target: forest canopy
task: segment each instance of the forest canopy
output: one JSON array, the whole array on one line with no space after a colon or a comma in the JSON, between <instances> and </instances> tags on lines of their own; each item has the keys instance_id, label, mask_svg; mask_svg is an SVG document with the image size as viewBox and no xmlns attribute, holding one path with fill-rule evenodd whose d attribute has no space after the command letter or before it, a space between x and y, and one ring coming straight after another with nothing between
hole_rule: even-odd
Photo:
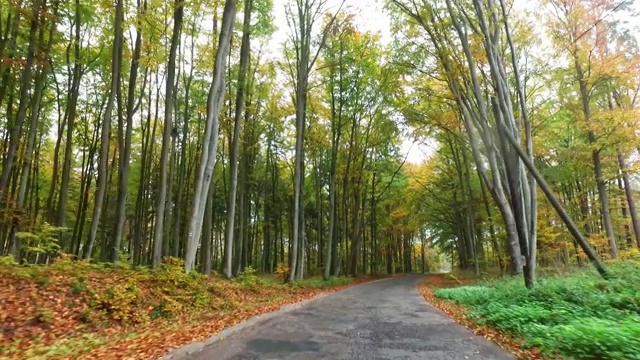
<instances>
[{"instance_id":1,"label":"forest canopy","mask_svg":"<svg viewBox=\"0 0 640 360\"><path fill-rule=\"evenodd\" d=\"M639 257L640 227L635 203L638 198L638 93L640 86L638 31L630 21L638 5L629 1L541 0L533 2L498 0L391 0L378 3L389 26L374 32L361 24L356 1L305 0L125 1L0 0L0 252L24 264L48 264L63 253L82 259L158 268L169 257L184 259L184 272L220 273L234 278L250 267L264 273L282 272L291 282L312 275L331 276L442 270L446 266L477 272L521 274L531 288L537 272L593 263L605 277L607 260ZM430 155L420 163L408 162L407 141L433 147ZM274 34L286 34L280 44Z\"/></svg>"}]
</instances>

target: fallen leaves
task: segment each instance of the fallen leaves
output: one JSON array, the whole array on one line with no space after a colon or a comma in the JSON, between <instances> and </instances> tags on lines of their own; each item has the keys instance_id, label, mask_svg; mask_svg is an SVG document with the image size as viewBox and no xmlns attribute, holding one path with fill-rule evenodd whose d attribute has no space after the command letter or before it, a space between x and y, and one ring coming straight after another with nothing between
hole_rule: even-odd
<instances>
[{"instance_id":1,"label":"fallen leaves","mask_svg":"<svg viewBox=\"0 0 640 360\"><path fill-rule=\"evenodd\" d=\"M122 359L142 359L159 358L169 351L196 341L201 341L226 328L257 315L278 310L283 306L312 298L322 293L338 291L352 285L374 279L361 278L329 288L310 288L300 284L288 285L266 280L248 286L238 281L230 281L217 278L189 277L176 271L154 272L147 270L136 270L105 268L79 263L35 268L17 272L15 268L0 266L0 359L23 359L36 358L59 359L77 358Z\"/></svg>"},{"instance_id":2,"label":"fallen leaves","mask_svg":"<svg viewBox=\"0 0 640 360\"><path fill-rule=\"evenodd\" d=\"M536 349L523 349L519 340L510 337L494 329L470 321L467 317L468 310L461 306L452 302L440 299L434 296L434 290L445 287L453 287L462 285L464 283L456 278L451 279L447 279L444 274L435 274L427 276L426 280L422 282L418 285L418 290L425 300L443 312L456 322L464 326L476 334L494 342L515 355L518 359L527 360L538 360L543 358ZM469 281L464 282L469 284Z\"/></svg>"}]
</instances>

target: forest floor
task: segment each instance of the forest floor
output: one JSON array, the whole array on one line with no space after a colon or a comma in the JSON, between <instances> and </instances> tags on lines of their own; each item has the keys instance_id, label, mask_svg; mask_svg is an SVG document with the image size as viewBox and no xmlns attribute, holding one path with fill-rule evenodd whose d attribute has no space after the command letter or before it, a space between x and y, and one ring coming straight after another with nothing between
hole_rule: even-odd
<instances>
[{"instance_id":1,"label":"forest floor","mask_svg":"<svg viewBox=\"0 0 640 360\"><path fill-rule=\"evenodd\" d=\"M185 275L178 261L159 270L141 269L132 270L124 266L73 261L62 259L51 265L22 267L7 261L0 261L0 359L64 359L69 358L90 359L141 359L158 358L170 350L205 338L252 316L276 310L285 305L312 298L322 293L338 291L354 284L368 281L374 278L334 278L326 282L317 277L292 284L283 284L282 277L259 277L250 271L232 281L216 277L206 277L199 274Z\"/></svg>"},{"instance_id":2,"label":"forest floor","mask_svg":"<svg viewBox=\"0 0 640 360\"><path fill-rule=\"evenodd\" d=\"M595 359L639 359L640 349L640 262L620 261L608 265L613 278L604 281L593 269L581 269L569 274L544 276L537 280L532 290L526 290L521 278L484 280L445 274L429 275L426 280L419 284L419 290L425 299L455 320L479 335L492 340L522 359L584 358Z\"/></svg>"}]
</instances>

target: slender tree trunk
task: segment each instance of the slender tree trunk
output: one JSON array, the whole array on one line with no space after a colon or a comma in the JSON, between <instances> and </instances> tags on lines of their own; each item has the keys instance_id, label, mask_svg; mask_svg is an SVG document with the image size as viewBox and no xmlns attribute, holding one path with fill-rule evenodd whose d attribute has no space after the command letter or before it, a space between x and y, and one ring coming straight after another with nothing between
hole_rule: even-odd
<instances>
[{"instance_id":1,"label":"slender tree trunk","mask_svg":"<svg viewBox=\"0 0 640 360\"><path fill-rule=\"evenodd\" d=\"M339 92L340 98L339 105L336 105L336 98L332 85L331 98L331 103L332 117L331 121L332 137L330 167L329 200L329 230L327 240L323 279L328 280L331 273L331 266L333 262L332 256L334 249L337 205L336 198L337 165L338 157L338 152L342 130L342 58L342 44L339 59ZM333 78L333 67L331 74Z\"/></svg>"},{"instance_id":2,"label":"slender tree trunk","mask_svg":"<svg viewBox=\"0 0 640 360\"><path fill-rule=\"evenodd\" d=\"M26 149L22 165L22 169L17 202L18 209L24 208L31 169L32 155L34 151L35 142L38 129L38 120L40 113L41 103L43 92L45 87L49 66L42 65L35 83L35 89L33 94L29 125L29 131ZM19 245L16 237L17 225L14 224L11 231L10 240L12 245L11 252L14 256L18 256ZM53 40L56 27L56 23L54 22L50 25L49 38L43 52L43 56L48 57ZM55 1L53 5L53 16L57 18L59 1ZM44 28L40 32L39 42L44 43Z\"/></svg>"},{"instance_id":3,"label":"slender tree trunk","mask_svg":"<svg viewBox=\"0 0 640 360\"><path fill-rule=\"evenodd\" d=\"M631 182L625 159L622 153L618 150L617 156L620 169L622 173L622 177L629 214L634 232L635 241L636 245L640 248L640 222L638 218Z\"/></svg>"},{"instance_id":4,"label":"slender tree trunk","mask_svg":"<svg viewBox=\"0 0 640 360\"><path fill-rule=\"evenodd\" d=\"M120 147L118 189L116 220L116 226L111 257L111 262L118 262L126 218L126 207L127 199L128 181L130 166L131 147L133 126L134 104L138 72L140 64L142 39L141 34L140 24L137 24L135 44L131 62L127 97L126 120L126 131L124 134L124 143L122 146L123 125L120 121L118 132L120 137L119 141ZM143 9L140 11L140 0L137 0L137 6L142 15L146 10L147 2L145 0Z\"/></svg>"},{"instance_id":5,"label":"slender tree trunk","mask_svg":"<svg viewBox=\"0 0 640 360\"><path fill-rule=\"evenodd\" d=\"M43 0L34 0L31 15L28 47L26 60L20 82L19 104L15 119L10 130L9 147L6 153L2 166L2 171L0 177L0 201L8 201L6 192L12 172L13 167L24 122L29 101L29 90L31 86L31 81L38 45L37 36L41 18L41 10Z\"/></svg>"},{"instance_id":6,"label":"slender tree trunk","mask_svg":"<svg viewBox=\"0 0 640 360\"><path fill-rule=\"evenodd\" d=\"M162 259L165 213L167 202L167 186L169 174L168 171L170 148L172 139L173 127L173 119L174 95L176 63L177 50L180 40L185 2L181 0L175 0L174 4L173 27L169 57L167 64L167 69L163 133L163 137L160 164L160 175L159 188L156 206L156 218L154 236L154 242L152 264L155 269L159 266Z\"/></svg>"},{"instance_id":7,"label":"slender tree trunk","mask_svg":"<svg viewBox=\"0 0 640 360\"><path fill-rule=\"evenodd\" d=\"M610 254L615 259L618 254L617 245L610 212L607 192L602 167L600 153L600 149L592 149L592 159L594 167L594 172L601 208L603 224L605 229L606 234L609 240ZM589 101L589 97L585 75L583 70L575 54L574 64L579 84L579 88L582 104L583 111L588 129L589 144L595 145L597 139L593 128L591 112Z\"/></svg>"},{"instance_id":8,"label":"slender tree trunk","mask_svg":"<svg viewBox=\"0 0 640 360\"><path fill-rule=\"evenodd\" d=\"M22 1L20 1L15 4L18 11L10 12L7 16L7 25L3 39L6 39L2 43L0 49L0 58L6 58L12 60L15 58L15 53L17 49L16 45L21 21L22 10ZM11 67L3 61L4 62L0 62L0 106L2 105L7 91L12 83L10 76L11 74ZM5 154L5 148L3 143L2 154ZM9 115L10 111L7 111L7 115Z\"/></svg>"},{"instance_id":9,"label":"slender tree trunk","mask_svg":"<svg viewBox=\"0 0 640 360\"><path fill-rule=\"evenodd\" d=\"M298 258L298 254L300 222L301 202L303 190L302 186L303 168L304 130L306 118L306 104L309 56L309 48L306 43L311 39L303 39L301 46L302 49L298 65L298 77L296 87L296 136L294 162L294 198L293 225L290 273L288 281L293 282L296 278L296 273ZM300 17L301 34L307 33L304 17Z\"/></svg>"},{"instance_id":10,"label":"slender tree trunk","mask_svg":"<svg viewBox=\"0 0 640 360\"><path fill-rule=\"evenodd\" d=\"M193 211L190 222L185 263L185 272L190 272L193 267L201 232L206 200L213 170L215 163L218 139L219 114L224 99L225 81L224 77L225 71L225 61L229 51L233 25L235 17L237 0L226 0L223 15L218 47L215 60L214 76L208 96L206 129L204 134L203 153L200 162L194 194ZM229 246L225 251L226 261L231 261L231 250Z\"/></svg>"},{"instance_id":11,"label":"slender tree trunk","mask_svg":"<svg viewBox=\"0 0 640 360\"><path fill-rule=\"evenodd\" d=\"M252 12L253 0L244 0L244 11L243 34L240 53L240 65L238 78L236 98L233 137L230 152L230 184L228 200L228 206L225 245L231 249L233 245L235 221L235 216L238 174L238 157L240 137L245 101L244 101L246 81L248 71L250 50L251 12ZM225 269L225 274L228 278L232 277L231 261L227 261Z\"/></svg>"},{"instance_id":12,"label":"slender tree trunk","mask_svg":"<svg viewBox=\"0 0 640 360\"><path fill-rule=\"evenodd\" d=\"M75 128L75 122L77 114L77 105L80 89L80 83L82 75L80 59L81 33L80 27L81 21L81 13L80 0L75 0L74 53L74 62L72 74L71 86L69 90L67 107L65 113L67 117L66 124L66 135L59 197L57 215L58 213L56 224L60 227L66 227L66 217L69 185L73 154L73 140ZM63 237L61 242L63 247L65 242Z\"/></svg>"},{"instance_id":13,"label":"slender tree trunk","mask_svg":"<svg viewBox=\"0 0 640 360\"><path fill-rule=\"evenodd\" d=\"M213 195L214 191L213 186L208 195L204 217L203 227L202 244L200 251L201 251L201 270L203 274L210 276L212 269L211 246L212 240L212 236L213 204Z\"/></svg>"},{"instance_id":14,"label":"slender tree trunk","mask_svg":"<svg viewBox=\"0 0 640 360\"><path fill-rule=\"evenodd\" d=\"M583 236L578 228L562 206L553 192L538 172L526 153L521 149L519 144L510 132L505 132L506 138L514 148L526 167L533 176L538 184L545 194L547 198L569 230L586 254L594 266L604 279L610 277L608 270L593 250L589 243Z\"/></svg>"},{"instance_id":15,"label":"slender tree trunk","mask_svg":"<svg viewBox=\"0 0 640 360\"><path fill-rule=\"evenodd\" d=\"M101 150L98 168L98 182L94 204L94 208L89 237L85 249L83 257L85 259L91 258L93 249L95 242L102 210L103 202L105 196L108 178L107 168L108 164L110 132L111 119L116 95L120 86L120 70L122 61L123 43L123 30L124 12L123 0L117 0L116 6L115 23L111 78L111 86L104 116L102 120L101 141Z\"/></svg>"}]
</instances>

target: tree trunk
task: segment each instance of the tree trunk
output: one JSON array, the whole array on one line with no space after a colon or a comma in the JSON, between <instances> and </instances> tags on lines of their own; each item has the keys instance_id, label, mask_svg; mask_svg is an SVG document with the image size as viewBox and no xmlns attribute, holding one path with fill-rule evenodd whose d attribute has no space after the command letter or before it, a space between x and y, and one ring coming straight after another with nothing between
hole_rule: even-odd
<instances>
[{"instance_id":1,"label":"tree trunk","mask_svg":"<svg viewBox=\"0 0 640 360\"><path fill-rule=\"evenodd\" d=\"M115 21L114 40L112 59L111 80L111 86L104 116L102 120L101 139L101 150L98 168L98 182L94 204L94 208L89 237L85 249L83 257L85 259L91 258L93 249L95 242L101 215L104 197L106 192L108 177L107 171L109 151L110 129L111 118L117 92L120 86L120 71L122 59L123 45L123 23L124 19L123 6L123 0L117 0L116 7Z\"/></svg>"},{"instance_id":2,"label":"tree trunk","mask_svg":"<svg viewBox=\"0 0 640 360\"><path fill-rule=\"evenodd\" d=\"M73 154L73 136L75 129L75 123L77 111L77 105L80 89L80 83L82 75L80 59L81 33L80 27L81 21L81 15L80 0L75 0L75 7L74 52L74 63L72 73L71 87L68 94L69 98L65 112L67 116L65 147L58 204L58 213L56 225L63 228L66 224L66 217L68 194L70 179L71 165ZM62 241L63 246L65 241Z\"/></svg>"},{"instance_id":3,"label":"tree trunk","mask_svg":"<svg viewBox=\"0 0 640 360\"><path fill-rule=\"evenodd\" d=\"M640 222L638 218L635 202L633 195L633 191L629 174L627 167L626 162L622 153L618 150L617 156L620 169L622 173L622 178L624 186L625 194L627 202L629 214L634 232L635 240L636 244L640 249Z\"/></svg>"},{"instance_id":4,"label":"tree trunk","mask_svg":"<svg viewBox=\"0 0 640 360\"><path fill-rule=\"evenodd\" d=\"M336 214L337 210L336 193L337 167L338 153L342 129L342 74L343 58L341 50L339 58L339 86L340 100L338 105L336 105L336 97L333 88L333 83L331 89L331 106L332 114L331 123L332 141L331 148L330 171L329 196L329 229L327 240L323 279L328 280L331 273L332 257L334 244L336 225ZM331 69L333 78L333 66Z\"/></svg>"},{"instance_id":5,"label":"tree trunk","mask_svg":"<svg viewBox=\"0 0 640 360\"><path fill-rule=\"evenodd\" d=\"M12 172L13 166L17 151L29 101L29 90L31 86L31 81L36 53L38 48L37 37L41 16L42 0L34 0L31 15L28 47L26 60L24 66L24 70L20 82L19 104L15 119L10 130L9 147L7 151L2 166L2 171L0 174L0 202L8 202L8 196L6 192Z\"/></svg>"},{"instance_id":6,"label":"tree trunk","mask_svg":"<svg viewBox=\"0 0 640 360\"><path fill-rule=\"evenodd\" d=\"M618 255L618 251L609 207L608 198L602 167L599 149L592 149L592 159L594 167L594 172L601 208L603 223L607 237L608 237L611 256L615 259ZM583 70L576 55L574 55L574 64L579 84L579 88L583 111L588 129L588 133L589 143L594 145L597 141L592 122L591 111L589 101L589 97L585 75Z\"/></svg>"},{"instance_id":7,"label":"tree trunk","mask_svg":"<svg viewBox=\"0 0 640 360\"><path fill-rule=\"evenodd\" d=\"M210 189L207 200L205 212L204 216L203 229L201 252L201 272L209 277L211 275L212 267L211 248L212 236L212 229L213 207L213 189Z\"/></svg>"},{"instance_id":8,"label":"tree trunk","mask_svg":"<svg viewBox=\"0 0 640 360\"><path fill-rule=\"evenodd\" d=\"M173 30L170 47L169 58L167 64L167 69L164 116L163 137L160 162L160 175L158 196L156 206L156 218L154 234L154 240L152 264L155 269L160 265L163 249L163 242L165 214L167 199L168 172L169 158L172 138L173 128L173 116L175 77L177 49L180 42L180 37L181 33L185 2L181 0L175 0L174 4L173 25Z\"/></svg>"},{"instance_id":9,"label":"tree trunk","mask_svg":"<svg viewBox=\"0 0 640 360\"><path fill-rule=\"evenodd\" d=\"M119 143L120 147L119 160L118 197L117 199L116 226L111 257L111 262L118 262L126 218L126 208L131 149L133 125L134 105L135 96L139 65L140 65L142 39L141 34L140 24L137 24L135 44L131 62L127 97L126 120L126 132L124 135L124 143L122 146L123 124L119 120ZM145 1L141 14L146 13L147 2ZM140 12L140 0L138 0L137 6ZM144 96L144 93L139 96Z\"/></svg>"},{"instance_id":10,"label":"tree trunk","mask_svg":"<svg viewBox=\"0 0 640 360\"><path fill-rule=\"evenodd\" d=\"M233 138L230 150L230 186L229 190L225 245L230 249L231 257L234 235L235 215L238 175L238 164L239 140L244 110L245 101L244 101L246 81L248 71L250 51L251 11L252 13L253 0L244 0L244 10L243 33L240 54L240 65L237 86L234 122ZM228 278L232 277L232 262L227 260L225 267L225 274Z\"/></svg>"},{"instance_id":11,"label":"tree trunk","mask_svg":"<svg viewBox=\"0 0 640 360\"><path fill-rule=\"evenodd\" d=\"M574 238L579 244L602 277L606 279L610 277L609 273L605 266L597 256L588 242L583 236L578 228L562 206L553 192L538 172L526 153L521 149L517 141L510 132L505 132L506 138L514 148L526 167L533 176L540 187L543 191L549 201L570 231Z\"/></svg>"},{"instance_id":12,"label":"tree trunk","mask_svg":"<svg viewBox=\"0 0 640 360\"><path fill-rule=\"evenodd\" d=\"M229 51L233 25L236 12L236 0L226 0L223 15L218 47L215 60L214 76L209 93L207 107L207 118L203 146L203 153L200 162L194 194L193 211L190 221L185 262L185 272L190 272L193 267L201 232L206 200L213 170L215 163L218 139L219 113L224 99L225 81L225 61ZM226 261L231 261L231 250L228 246L225 251Z\"/></svg>"},{"instance_id":13,"label":"tree trunk","mask_svg":"<svg viewBox=\"0 0 640 360\"><path fill-rule=\"evenodd\" d=\"M33 94L31 111L30 115L28 139L25 153L22 165L22 169L17 202L18 209L24 208L31 167L32 158L38 127L38 119L40 114L41 102L44 88L45 88L49 67L45 65L40 67L40 71L35 83L35 89ZM18 256L19 245L16 236L16 225L14 224L11 231L10 240L12 245L11 252L14 256ZM49 33L49 39L43 51L44 57L48 57L54 37L56 26L54 21L51 25ZM59 0L53 4L53 16L57 17L58 12ZM44 31L42 28L38 42L43 43Z\"/></svg>"}]
</instances>

